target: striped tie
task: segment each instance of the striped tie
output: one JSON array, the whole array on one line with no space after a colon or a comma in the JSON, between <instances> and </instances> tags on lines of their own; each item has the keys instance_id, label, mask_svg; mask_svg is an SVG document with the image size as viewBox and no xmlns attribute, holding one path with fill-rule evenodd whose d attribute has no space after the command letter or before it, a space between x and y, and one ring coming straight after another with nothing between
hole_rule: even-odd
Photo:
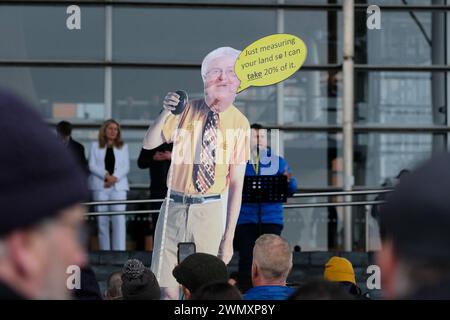
<instances>
[{"instance_id":1,"label":"striped tie","mask_svg":"<svg viewBox=\"0 0 450 320\"><path fill-rule=\"evenodd\" d=\"M217 131L219 120L218 113L209 110L203 132L200 156L200 164L194 164L193 173L193 180L195 189L202 194L208 191L214 183L215 169L215 160L217 140Z\"/></svg>"}]
</instances>

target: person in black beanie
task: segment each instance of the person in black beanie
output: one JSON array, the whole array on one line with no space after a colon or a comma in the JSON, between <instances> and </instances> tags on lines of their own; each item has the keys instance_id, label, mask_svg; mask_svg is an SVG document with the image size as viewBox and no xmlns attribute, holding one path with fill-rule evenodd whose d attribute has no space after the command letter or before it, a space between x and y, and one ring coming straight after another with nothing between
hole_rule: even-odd
<instances>
[{"instance_id":1,"label":"person in black beanie","mask_svg":"<svg viewBox=\"0 0 450 320\"><path fill-rule=\"evenodd\" d=\"M0 91L0 125L2 132L0 143L6 152L0 153L0 251L0 299L67 299L71 297L67 283L69 274L65 274L69 266L83 267L87 260L85 252L78 239L83 223L85 210L79 203L88 199L88 195L85 176L68 151L64 148L38 114L21 99L11 94Z\"/></svg>"},{"instance_id":2,"label":"person in black beanie","mask_svg":"<svg viewBox=\"0 0 450 320\"><path fill-rule=\"evenodd\" d=\"M125 264L123 268L122 279L122 294L124 300L159 300L161 293L157 279L151 270L145 267L141 261L137 259L130 259Z\"/></svg>"}]
</instances>

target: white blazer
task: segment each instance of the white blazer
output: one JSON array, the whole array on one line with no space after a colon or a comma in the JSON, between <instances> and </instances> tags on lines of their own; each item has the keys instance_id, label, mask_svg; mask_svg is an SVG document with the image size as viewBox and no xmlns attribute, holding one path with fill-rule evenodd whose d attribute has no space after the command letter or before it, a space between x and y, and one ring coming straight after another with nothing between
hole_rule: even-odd
<instances>
[{"instance_id":1,"label":"white blazer","mask_svg":"<svg viewBox=\"0 0 450 320\"><path fill-rule=\"evenodd\" d=\"M99 148L98 142L92 142L89 155L89 168L91 173L89 177L89 188L93 191L98 191L105 190L104 183L104 176L107 171L105 168L105 160L106 148ZM129 185L127 177L130 168L128 147L125 143L120 149L113 147L113 150L115 158L114 176L117 177L117 181L112 187L114 190L121 191L129 190Z\"/></svg>"}]
</instances>

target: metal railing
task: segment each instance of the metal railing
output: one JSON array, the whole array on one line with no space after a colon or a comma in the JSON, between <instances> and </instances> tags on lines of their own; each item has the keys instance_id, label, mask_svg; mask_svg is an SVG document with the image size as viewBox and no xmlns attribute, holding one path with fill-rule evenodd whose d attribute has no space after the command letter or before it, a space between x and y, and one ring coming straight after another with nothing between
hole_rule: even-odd
<instances>
[{"instance_id":1,"label":"metal railing","mask_svg":"<svg viewBox=\"0 0 450 320\"><path fill-rule=\"evenodd\" d=\"M388 193L392 191L392 189L371 189L369 190L347 191L317 192L301 193L296 193L290 198L302 198L340 196L358 196L367 195ZM351 206L374 205L384 203L383 201L374 200L370 201L347 201L306 203L283 204L284 209L306 208L323 207L337 207L342 206L344 207ZM165 199L144 199L140 200L124 200L102 201L88 202L83 205L90 206L126 204L137 204L158 203L162 203ZM158 213L160 210L127 210L123 211L97 212L89 212L84 215L88 216L120 215L138 215L143 214Z\"/></svg>"},{"instance_id":2,"label":"metal railing","mask_svg":"<svg viewBox=\"0 0 450 320\"><path fill-rule=\"evenodd\" d=\"M290 198L298 199L316 197L344 197L345 201L306 203L295 203L283 204L283 209L298 209L324 207L342 207L359 206L376 205L384 203L386 201L376 200L354 201L346 201L353 196L362 196L387 193L392 192L392 189L369 189L367 190L345 191L313 192L303 193L296 193ZM143 199L141 200L129 200L107 201L98 201L85 203L86 206L125 204L137 204L158 203L162 203L165 199ZM102 216L106 215L110 216L115 215L142 215L154 213L159 213L159 210L126 210L128 211L94 212L85 213L86 218L96 216ZM364 220L365 230L365 250L369 251L369 228L368 217L369 213L366 211ZM346 249L346 251L352 251L352 246Z\"/></svg>"}]
</instances>

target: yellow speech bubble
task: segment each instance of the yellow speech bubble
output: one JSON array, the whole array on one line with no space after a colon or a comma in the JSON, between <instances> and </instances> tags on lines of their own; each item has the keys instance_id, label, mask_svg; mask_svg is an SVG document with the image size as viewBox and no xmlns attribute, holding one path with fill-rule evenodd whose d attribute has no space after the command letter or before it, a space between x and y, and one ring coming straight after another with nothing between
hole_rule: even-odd
<instances>
[{"instance_id":1,"label":"yellow speech bubble","mask_svg":"<svg viewBox=\"0 0 450 320\"><path fill-rule=\"evenodd\" d=\"M240 81L240 85L237 91L238 93L252 86L265 86L275 84L288 78L298 70L304 64L307 54L307 49L305 44L299 37L289 34L274 34L262 38L254 42L245 48L239 56L235 64L235 72Z\"/></svg>"}]
</instances>

